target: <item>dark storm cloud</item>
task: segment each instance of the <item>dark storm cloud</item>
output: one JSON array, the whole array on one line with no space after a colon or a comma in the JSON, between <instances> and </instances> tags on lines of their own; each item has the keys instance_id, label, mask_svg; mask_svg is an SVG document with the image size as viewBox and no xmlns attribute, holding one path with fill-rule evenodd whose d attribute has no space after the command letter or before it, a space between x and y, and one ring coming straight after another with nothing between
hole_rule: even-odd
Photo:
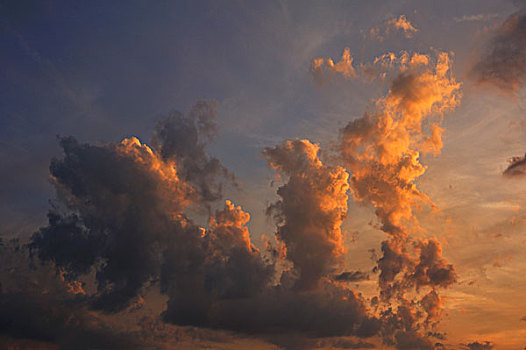
<instances>
[{"instance_id":1,"label":"dark storm cloud","mask_svg":"<svg viewBox=\"0 0 526 350\"><path fill-rule=\"evenodd\" d=\"M277 334L298 333L312 337L325 337L349 335L368 337L375 335L379 328L379 321L369 317L363 301L353 291L327 283L318 291L299 292L278 287L270 289L257 298L226 300L217 306L217 326L250 334Z\"/></svg>"},{"instance_id":2,"label":"dark storm cloud","mask_svg":"<svg viewBox=\"0 0 526 350\"><path fill-rule=\"evenodd\" d=\"M419 332L420 328L419 321L419 316L411 302L407 300L401 300L401 305L395 310L389 308L382 313L382 327L381 334L385 344L394 346L400 350L429 350L433 349L433 344L429 338Z\"/></svg>"},{"instance_id":3,"label":"dark storm cloud","mask_svg":"<svg viewBox=\"0 0 526 350\"><path fill-rule=\"evenodd\" d=\"M217 126L214 120L217 112L217 102L213 101L199 100L192 107L188 114L184 117L180 112L174 111L157 123L152 139L152 144L160 153L164 159L177 159L177 167L180 177L193 185L197 190L202 201L214 201L222 198L222 185L221 178L234 180L233 176L221 163L217 158L211 157L206 153L205 148L213 139L217 132Z\"/></svg>"},{"instance_id":4,"label":"dark storm cloud","mask_svg":"<svg viewBox=\"0 0 526 350\"><path fill-rule=\"evenodd\" d=\"M0 334L6 335L12 338L47 342L51 344L57 344L62 349L115 349L119 348L134 349L143 349L139 340L131 337L125 332L112 329L109 323L102 322L88 313L85 309L79 308L75 302L62 295L37 295L29 294L24 291L20 291L16 293L0 293Z\"/></svg>"},{"instance_id":5,"label":"dark storm cloud","mask_svg":"<svg viewBox=\"0 0 526 350\"><path fill-rule=\"evenodd\" d=\"M472 72L480 83L489 83L509 92L516 91L523 84L526 77L526 13L522 10L512 15L506 19L490 42L487 50L480 60L473 68Z\"/></svg>"},{"instance_id":6,"label":"dark storm cloud","mask_svg":"<svg viewBox=\"0 0 526 350\"><path fill-rule=\"evenodd\" d=\"M62 280L51 270L45 267L31 267L27 253L17 242L0 247L0 337L8 337L0 341L0 345L4 344L13 348L36 348L71 349L111 349L122 348L137 349L141 348L139 339L131 336L116 325L87 311L87 301L83 294L72 289L72 285L66 281Z\"/></svg>"},{"instance_id":7,"label":"dark storm cloud","mask_svg":"<svg viewBox=\"0 0 526 350\"><path fill-rule=\"evenodd\" d=\"M57 267L66 271L69 278L75 278L95 268L98 290L93 300L95 308L110 311L118 311L128 306L146 284L161 278L161 288L170 297L167 315L178 314L173 320L180 324L205 324L209 305L215 299L245 297L262 287L270 279L272 267L264 262L251 245L245 226L249 216L228 202L225 209L217 213L204 237L203 230L184 216L182 208L195 200L193 188L178 177L175 171L176 165L172 160L165 161L152 150L135 139L125 139L122 143L103 146L82 145L70 138L60 140L66 156L62 159L54 159L50 168L59 195L70 214L66 215L55 210L49 213L49 224L34 235L30 246L43 261L52 261Z\"/></svg>"},{"instance_id":8,"label":"dark storm cloud","mask_svg":"<svg viewBox=\"0 0 526 350\"><path fill-rule=\"evenodd\" d=\"M456 281L456 274L453 265L447 262L442 256L442 249L440 243L435 239L428 239L417 243L419 253L419 261L415 268L415 272L411 277L415 279L415 283L417 288L424 286L441 287L447 288Z\"/></svg>"},{"instance_id":9,"label":"dark storm cloud","mask_svg":"<svg viewBox=\"0 0 526 350\"><path fill-rule=\"evenodd\" d=\"M93 308L111 312L123 310L139 299L145 287L159 283L160 291L168 297L167 307L162 316L166 322L255 334L275 342L277 335L301 334L308 337L322 337L348 335L368 337L378 333L379 321L369 315L363 299L352 291L328 279L340 250L340 227L346 208L347 175L343 169L323 166L317 158L317 146L305 143L307 149L316 152L305 154L301 146L294 152L286 147L273 152L275 164L286 167L295 161L307 172L308 181L297 181L290 195L303 192L309 195L302 206L311 206L324 225L299 226L300 216L293 221L298 226L292 227L289 213L289 230L296 230L294 244L308 247L314 233L330 248L319 257L313 249L302 261L309 266L322 265L322 273L315 275L316 284L305 290L287 282L287 278L297 279L293 271L284 271L279 284L274 281L276 273L274 263L266 258L252 245L247 227L250 215L229 201L210 218L207 228L199 227L184 214L184 209L193 204L203 204L200 195L201 184L186 180L180 174L178 164L183 160L175 152L164 158L162 151L151 148L132 137L119 143L95 146L78 142L71 137L59 140L64 152L63 158L52 160L50 170L59 200L48 215L48 224L35 233L29 246L33 254L65 277L65 282L74 285L79 278L88 278L94 270L97 292L83 294L84 303ZM325 235L334 236L332 245ZM332 202L330 206L323 201L326 197ZM300 207L291 213L301 213ZM318 183L313 192L312 183ZM289 200L288 194L282 198Z\"/></svg>"},{"instance_id":10,"label":"dark storm cloud","mask_svg":"<svg viewBox=\"0 0 526 350\"><path fill-rule=\"evenodd\" d=\"M169 218L169 212L180 212L182 205L191 195L191 191L175 178L169 183L163 179L166 173L150 171L158 160L148 153L146 146L134 143L99 146L80 144L72 138L64 138L60 142L65 154L64 159L54 159L51 164L50 171L56 185L58 194L66 209L67 215L56 210L50 211L48 225L34 235L31 248L37 250L40 259L53 262L59 268L65 269L70 277L86 274L95 265L97 272L98 293L94 301L97 308L112 311L122 310L137 295L144 284L158 275L160 266L158 241L172 230L177 234L181 230L174 229Z\"/></svg>"},{"instance_id":11,"label":"dark storm cloud","mask_svg":"<svg viewBox=\"0 0 526 350\"><path fill-rule=\"evenodd\" d=\"M188 254L187 249L179 242L174 240L168 242L164 255L161 273L161 290L169 296L167 309L164 315L165 320L180 325L204 326L229 329L232 325L217 321L217 318L229 319L229 314L222 314L226 310L219 306L239 299L245 300L257 297L268 287L274 272L274 266L265 260L256 249L252 246L246 226L250 216L238 207L227 201L225 208L217 212L211 219L209 224L210 228L205 232L199 249L195 249L186 259L181 258Z\"/></svg>"}]
</instances>

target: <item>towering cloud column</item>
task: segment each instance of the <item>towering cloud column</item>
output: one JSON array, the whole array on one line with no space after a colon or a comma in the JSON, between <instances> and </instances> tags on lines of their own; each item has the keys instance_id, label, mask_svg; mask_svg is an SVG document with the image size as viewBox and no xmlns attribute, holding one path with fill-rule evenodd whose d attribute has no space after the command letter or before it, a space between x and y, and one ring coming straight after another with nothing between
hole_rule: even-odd
<instances>
[{"instance_id":1,"label":"towering cloud column","mask_svg":"<svg viewBox=\"0 0 526 350\"><path fill-rule=\"evenodd\" d=\"M341 167L332 167L324 165L318 157L319 146L307 140L289 140L280 145L273 148L265 148L264 153L268 160L269 165L288 178L288 182L278 189L278 195L282 198L268 209L274 214L278 222L276 237L286 247L286 256L293 264L296 276L295 287L302 290L315 288L322 277L327 275L335 269L344 250L342 239L341 225L347 214L348 173Z\"/></svg>"},{"instance_id":2,"label":"towering cloud column","mask_svg":"<svg viewBox=\"0 0 526 350\"><path fill-rule=\"evenodd\" d=\"M426 55L402 51L399 56L391 53L379 57L369 64L359 64L356 75L341 74L345 78L360 77L367 80L391 81L387 95L376 101L373 108L362 116L348 123L341 131L338 149L342 162L351 173L350 187L354 200L373 205L382 230L388 235L381 245L382 255L378 261L380 297L385 306L381 316L384 321L382 334L386 343L405 349L415 346L419 348L430 348L432 344L416 331L421 327L436 324L442 301L435 289L448 286L456 280L454 268L443 257L440 243L435 239L422 239L412 234L418 226L413 210L416 205L423 204L434 206L430 198L417 188L416 181L427 170L419 159L421 153L439 153L442 147L442 131L441 125L443 113L456 107L460 98L460 86L450 74L450 56L446 53L439 53L436 59ZM330 65L322 66L323 59L314 59L311 72L318 83L326 77L340 72ZM427 294L419 300L406 299L407 293L413 291L419 292L421 288L428 288ZM347 48L344 55L351 57ZM421 312L414 308L419 307Z\"/></svg>"},{"instance_id":3,"label":"towering cloud column","mask_svg":"<svg viewBox=\"0 0 526 350\"><path fill-rule=\"evenodd\" d=\"M415 180L425 172L425 168L419 161L420 152L437 152L442 148L440 123L442 113L457 106L459 96L459 85L450 74L450 59L446 53L441 53L433 65L431 58L419 55L400 63L400 72L392 81L388 94L376 102L376 109L353 121L343 128L341 132L340 151L345 165L351 172L351 189L355 200L373 204L376 210L376 214L389 238L382 243L383 257L379 260L380 284L383 299L387 300L396 295L402 297L403 291L413 286L444 286L454 281L454 272L452 266L435 254L440 252L440 244L434 240L418 242L414 247L419 254L415 257L410 254L408 245L411 223L416 224L413 214L413 208L419 201L433 205L429 198L416 187Z\"/></svg>"}]
</instances>

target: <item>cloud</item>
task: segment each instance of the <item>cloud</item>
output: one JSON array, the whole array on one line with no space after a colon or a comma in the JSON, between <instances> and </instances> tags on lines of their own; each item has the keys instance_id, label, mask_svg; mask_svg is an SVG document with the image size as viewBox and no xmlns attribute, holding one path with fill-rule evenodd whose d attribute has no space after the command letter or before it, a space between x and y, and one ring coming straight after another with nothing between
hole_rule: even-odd
<instances>
[{"instance_id":1,"label":"cloud","mask_svg":"<svg viewBox=\"0 0 526 350\"><path fill-rule=\"evenodd\" d=\"M382 312L382 337L385 344L393 346L400 350L429 350L433 349L433 343L424 335L418 332L420 327L419 322L419 316L411 302L406 299L400 299L400 305L394 310L391 306Z\"/></svg>"},{"instance_id":2,"label":"cloud","mask_svg":"<svg viewBox=\"0 0 526 350\"><path fill-rule=\"evenodd\" d=\"M523 10L512 15L506 19L490 42L486 52L481 56L479 61L474 66L471 73L479 83L487 83L496 86L502 90L508 92L516 92L522 85L526 76L526 15Z\"/></svg>"},{"instance_id":3,"label":"cloud","mask_svg":"<svg viewBox=\"0 0 526 350\"><path fill-rule=\"evenodd\" d=\"M181 216L182 208L192 202L196 192L178 177L173 160L166 162L150 148L135 138L124 139L121 143L102 146L79 144L74 138L64 138L59 141L65 153L64 159L55 159L51 162L50 171L57 189L58 197L66 207L65 213L54 209L48 215L48 225L34 234L30 247L37 252L40 260L53 262L57 267L65 270L68 277L74 278L88 273L93 266L96 270L98 291L93 301L96 308L111 311L118 311L126 307L148 281L154 280L159 273L160 265L159 257L161 248L159 242L182 231L172 220L171 216Z\"/></svg>"},{"instance_id":4,"label":"cloud","mask_svg":"<svg viewBox=\"0 0 526 350\"><path fill-rule=\"evenodd\" d=\"M186 181L192 184L197 191L202 201L215 201L222 197L222 179L234 181L234 177L221 163L217 158L211 157L206 153L205 148L214 138L217 132L217 126L214 120L217 112L217 102L213 101L199 100L192 107L188 114L184 117L180 112L174 111L158 122L152 138L152 144L158 151L164 160L175 159L179 176Z\"/></svg>"},{"instance_id":5,"label":"cloud","mask_svg":"<svg viewBox=\"0 0 526 350\"><path fill-rule=\"evenodd\" d=\"M423 203L434 207L432 201L423 193L416 188L415 180L426 172L419 160L420 153L439 153L442 146L440 125L443 113L457 107L460 96L460 84L455 81L450 72L450 56L445 53L439 53L435 61L429 56L405 55L404 64L387 65L386 69L393 69L399 72L392 78L390 88L386 96L376 101L375 109L348 123L341 131L339 149L342 161L351 174L350 185L354 200L374 206L382 230L388 235L388 239L382 242L382 257L378 260L380 297L388 306L393 299L402 303L397 312L388 309L383 315L383 328L384 341L389 344L395 344L402 349L412 348L419 349L431 348L431 343L417 331L422 327L414 309L420 305L428 316L428 323L439 315L437 308L441 305L438 294L430 293L418 304L405 301L405 293L414 289L447 287L456 281L455 269L441 255L441 245L436 239L422 240L411 236L411 227L419 227L412 209L418 204ZM391 62L400 61L393 54L385 57Z\"/></svg>"},{"instance_id":6,"label":"cloud","mask_svg":"<svg viewBox=\"0 0 526 350\"><path fill-rule=\"evenodd\" d=\"M510 161L508 167L504 170L503 175L507 177L522 177L520 176L526 175L526 157L513 157Z\"/></svg>"},{"instance_id":7,"label":"cloud","mask_svg":"<svg viewBox=\"0 0 526 350\"><path fill-rule=\"evenodd\" d=\"M259 296L255 298L225 300L217 305L214 311L216 326L249 334L262 334L272 339L272 335L287 334L301 334L308 337L327 337L356 335L362 337L369 337L375 335L379 330L379 321L369 316L362 299L355 292L337 285L325 281L318 290L301 292L286 289L282 287L272 288Z\"/></svg>"},{"instance_id":8,"label":"cloud","mask_svg":"<svg viewBox=\"0 0 526 350\"><path fill-rule=\"evenodd\" d=\"M265 148L264 153L271 167L289 178L287 183L281 186L277 192L282 199L270 206L269 211L277 219L278 229L276 233L277 240L283 243L286 249L286 256L293 264L297 278L295 282L295 287L301 290L315 288L321 278L331 273L336 269L345 250L343 244L341 225L347 214L348 173L341 167L324 166L318 157L319 146L307 140L289 140L278 146L271 148Z\"/></svg>"},{"instance_id":9,"label":"cloud","mask_svg":"<svg viewBox=\"0 0 526 350\"><path fill-rule=\"evenodd\" d=\"M331 58L314 58L311 62L310 72L315 82L319 86L333 82L336 76L339 75L346 79L360 79L364 82L369 82L378 81L391 83L402 72L413 71L419 67L429 66L431 58L427 55L419 53L411 53L402 49L398 54L390 52L377 56L370 62L361 62L354 64L349 48L345 48L340 62L335 66ZM341 69L336 69L337 65Z\"/></svg>"},{"instance_id":10,"label":"cloud","mask_svg":"<svg viewBox=\"0 0 526 350\"><path fill-rule=\"evenodd\" d=\"M55 274L53 270L44 266L31 266L27 251L16 242L10 242L0 248L0 337L6 337L0 340L0 345L4 344L13 348L88 349L113 349L118 348L141 349L140 340L129 335L125 329L114 324L109 320L87 310L87 301L84 295L72 291L69 282L62 279Z\"/></svg>"},{"instance_id":11,"label":"cloud","mask_svg":"<svg viewBox=\"0 0 526 350\"><path fill-rule=\"evenodd\" d=\"M434 322L438 323L440 319L441 313L442 311L443 301L440 295L435 290L431 290L428 294L424 295L420 301L422 307L427 314L427 317L425 321L427 325ZM438 336L441 340L444 337L440 334ZM436 336L436 334L432 333L427 333L430 335Z\"/></svg>"},{"instance_id":12,"label":"cloud","mask_svg":"<svg viewBox=\"0 0 526 350\"><path fill-rule=\"evenodd\" d=\"M157 287L168 299L162 319L168 323L234 331L258 336L276 342L288 343L282 337L300 334L305 337L353 336L370 337L377 333L380 326L379 321L368 313L364 299L341 283L330 280L344 253L341 229L347 210L348 173L342 168L324 165L318 157L319 146L304 140L292 140L264 151L271 166L289 180L277 190L281 198L270 210L278 220L277 238L286 248L285 260L279 264L292 264L293 270L282 271L278 282L275 261L262 254L251 242L247 226L251 215L229 201L210 216L207 227L200 227L184 213L189 207L207 204L202 197L202 183L188 180L181 173L180 163L187 156L169 152L170 156L163 156L163 147L153 148L133 137L124 139L121 143L99 145L81 144L72 137L59 139L64 156L51 161L50 172L57 191L57 201L48 215L48 224L33 235L29 247L33 255L61 275L71 292L76 290L83 300L82 307L114 314L127 308L132 311L140 304L147 288ZM79 280L95 284L96 291L85 290Z\"/></svg>"},{"instance_id":13,"label":"cloud","mask_svg":"<svg viewBox=\"0 0 526 350\"><path fill-rule=\"evenodd\" d=\"M417 242L419 253L418 264L416 265L414 273L412 277L415 279L416 287L419 288L423 286L442 287L446 287L452 284L456 281L456 275L453 266L446 261L442 256L442 251L440 243L435 239L428 239Z\"/></svg>"},{"instance_id":14,"label":"cloud","mask_svg":"<svg viewBox=\"0 0 526 350\"><path fill-rule=\"evenodd\" d=\"M487 21L497 17L500 15L496 13L487 13L485 14L465 15L461 17L454 17L454 21L458 23L467 22Z\"/></svg>"},{"instance_id":15,"label":"cloud","mask_svg":"<svg viewBox=\"0 0 526 350\"><path fill-rule=\"evenodd\" d=\"M453 108L458 104L459 92L459 84L448 74L450 62L447 54L441 53L435 65L415 65L411 68L400 73L393 81L386 97L376 101L377 111L367 113L362 117L354 120L342 129L340 149L344 163L351 172L351 189L355 200L373 204L376 209L376 214L382 224L382 230L392 238L381 246L385 256L380 259L381 284L385 287L394 280L396 275L413 264L406 253L404 246L409 233L406 227L407 222L412 218L412 207L418 202L431 203L427 196L417 189L413 181L425 172L425 168L418 160L420 152L438 152L442 146L440 132L434 136L426 136L423 128L424 122L432 127L427 131L432 135L439 129L440 118L433 123L426 120Z\"/></svg>"},{"instance_id":16,"label":"cloud","mask_svg":"<svg viewBox=\"0 0 526 350\"><path fill-rule=\"evenodd\" d=\"M483 342L483 343L476 341L468 344L462 344L465 350L490 350L494 349L495 345L492 343L488 341Z\"/></svg>"},{"instance_id":17,"label":"cloud","mask_svg":"<svg viewBox=\"0 0 526 350\"><path fill-rule=\"evenodd\" d=\"M371 28L368 33L371 40L377 40L381 42L387 39L393 32L397 32L401 31L406 38L412 38L417 31L418 33L418 29L414 27L406 17L406 16L402 14L398 18L394 17L386 21L380 25Z\"/></svg>"},{"instance_id":18,"label":"cloud","mask_svg":"<svg viewBox=\"0 0 526 350\"><path fill-rule=\"evenodd\" d=\"M168 242L164 256L161 278L161 290L169 296L167 309L164 313L164 319L175 324L227 328L229 326L217 321L217 318L227 318L229 315L222 315L220 305L239 299L243 300L256 297L266 290L274 273L273 265L267 262L253 246L250 241L247 225L250 216L239 207L234 206L231 202L227 201L224 209L216 212L215 216L210 219L209 229L204 231L201 240L196 233L196 242L192 246L193 252L179 242L174 240Z\"/></svg>"},{"instance_id":19,"label":"cloud","mask_svg":"<svg viewBox=\"0 0 526 350\"><path fill-rule=\"evenodd\" d=\"M353 65L353 58L351 55L349 48L345 48L342 54L340 61L335 64L331 58L323 59L325 58L314 58L311 62L310 72L318 86L322 86L325 81L331 81L336 74L341 74L344 78L351 79L357 77L357 73Z\"/></svg>"},{"instance_id":20,"label":"cloud","mask_svg":"<svg viewBox=\"0 0 526 350\"><path fill-rule=\"evenodd\" d=\"M370 279L368 274L361 271L347 271L341 273L334 276L334 280L341 282L357 282Z\"/></svg>"}]
</instances>

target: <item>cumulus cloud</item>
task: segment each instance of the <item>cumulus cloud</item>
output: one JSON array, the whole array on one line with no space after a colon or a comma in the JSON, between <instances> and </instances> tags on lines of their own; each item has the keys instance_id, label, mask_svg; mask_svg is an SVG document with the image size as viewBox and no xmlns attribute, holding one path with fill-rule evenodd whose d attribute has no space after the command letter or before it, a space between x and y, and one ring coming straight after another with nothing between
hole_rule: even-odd
<instances>
[{"instance_id":1,"label":"cumulus cloud","mask_svg":"<svg viewBox=\"0 0 526 350\"><path fill-rule=\"evenodd\" d=\"M87 301L83 293L71 289L71 281L67 281L56 275L52 269L40 266L30 266L28 252L17 242L10 242L0 248L0 344L6 348L51 349L113 349L118 348L141 349L140 340L129 335L125 329L116 325L109 320L94 313L89 312L87 308Z\"/></svg>"},{"instance_id":2,"label":"cumulus cloud","mask_svg":"<svg viewBox=\"0 0 526 350\"><path fill-rule=\"evenodd\" d=\"M182 231L173 228L172 216L181 216L182 208L192 201L195 191L179 178L172 161L166 162L150 148L135 138L124 139L121 143L98 146L78 143L74 138L63 138L60 142L65 154L63 159L53 159L50 169L59 197L65 205L65 211L53 210L48 214L49 224L34 234L30 247L37 252L40 259L53 262L57 267L66 270L68 279L83 275L95 267L98 291L93 301L96 307L108 311L118 311L126 307L140 292L141 288L159 274L160 264L159 258L161 247L158 242L173 235L172 231Z\"/></svg>"},{"instance_id":3,"label":"cumulus cloud","mask_svg":"<svg viewBox=\"0 0 526 350\"><path fill-rule=\"evenodd\" d=\"M433 344L429 338L422 334L419 330L421 325L419 324L420 318L414 307L413 303L406 299L400 299L400 305L395 309L390 307L382 312L382 317L383 325L381 331L384 343L395 347L400 350L429 350L433 349Z\"/></svg>"},{"instance_id":4,"label":"cumulus cloud","mask_svg":"<svg viewBox=\"0 0 526 350\"><path fill-rule=\"evenodd\" d=\"M203 232L202 238L195 234L196 242L192 245L193 251L188 251L186 247L178 241L168 241L162 268L161 283L162 291L169 296L167 308L164 314L165 319L176 324L228 328L227 324L216 320L227 318L228 314L223 316L224 309L220 306L234 300L253 298L260 295L270 284L274 271L272 264L268 263L253 246L250 241L247 225L250 216L240 208L227 201L224 209L216 212L215 216L210 219L209 229Z\"/></svg>"},{"instance_id":5,"label":"cumulus cloud","mask_svg":"<svg viewBox=\"0 0 526 350\"><path fill-rule=\"evenodd\" d=\"M323 85L325 81L331 81L336 74L341 74L344 78L351 79L357 77L357 73L353 64L353 59L349 48L345 48L342 54L340 61L336 63L330 58L314 58L311 63L310 72L316 82L319 86Z\"/></svg>"},{"instance_id":6,"label":"cumulus cloud","mask_svg":"<svg viewBox=\"0 0 526 350\"><path fill-rule=\"evenodd\" d=\"M202 201L215 201L222 197L223 180L234 181L234 177L221 163L218 159L207 154L205 148L214 138L217 132L217 126L214 119L217 113L217 102L213 101L199 100L192 107L186 116L176 111L161 119L158 123L152 138L152 144L158 151L164 160L175 159L178 173L180 177L194 186Z\"/></svg>"},{"instance_id":7,"label":"cumulus cloud","mask_svg":"<svg viewBox=\"0 0 526 350\"><path fill-rule=\"evenodd\" d=\"M162 292L170 297L165 317L177 324L207 325L209 309L215 300L247 297L259 291L272 277L272 265L265 262L251 244L246 226L250 216L227 200L225 208L210 219L208 231L198 226L185 216L183 208L196 200L196 188L179 177L175 159L167 159L135 138L126 139L120 143L103 146L82 145L70 138L60 140L65 153L64 159L54 159L50 169L62 199L70 213L65 215L53 210L49 215L49 224L34 235L30 246L42 261L50 261L65 272L69 280L87 274L94 268L96 272L97 292L92 296L94 308L115 312L126 308L141 294L144 287L160 278Z\"/></svg>"},{"instance_id":8,"label":"cumulus cloud","mask_svg":"<svg viewBox=\"0 0 526 350\"><path fill-rule=\"evenodd\" d=\"M419 53L413 53L403 50L398 53L390 52L378 56L369 62L364 62L354 63L349 48L345 48L340 62L334 65L332 58L314 58L311 62L310 72L318 86L322 86L325 83L329 83L334 81L335 76L339 75L346 79L360 79L365 82L378 81L384 82L386 81L390 82L398 76L402 72L413 70L419 66L428 66L430 63L430 56Z\"/></svg>"},{"instance_id":9,"label":"cumulus cloud","mask_svg":"<svg viewBox=\"0 0 526 350\"><path fill-rule=\"evenodd\" d=\"M273 335L286 334L301 334L308 337L328 337L352 335L363 337L369 337L375 335L379 330L379 321L369 316L363 300L353 291L331 283L324 281L317 290L309 291L294 291L280 286L272 288L255 298L225 300L218 304L214 312L216 324L211 326L229 329L251 334L262 334L272 339Z\"/></svg>"},{"instance_id":10,"label":"cumulus cloud","mask_svg":"<svg viewBox=\"0 0 526 350\"><path fill-rule=\"evenodd\" d=\"M269 165L288 178L287 183L280 187L277 192L282 199L272 205L268 210L277 218L278 226L276 237L286 247L286 257L293 263L297 279L294 285L299 289L310 289L315 288L321 277L327 276L337 268L340 258L344 252L343 240L341 226L347 214L348 173L341 167L334 167L323 165L318 156L319 146L307 140L290 140L279 146L264 149L264 155L268 158Z\"/></svg>"},{"instance_id":11,"label":"cumulus cloud","mask_svg":"<svg viewBox=\"0 0 526 350\"><path fill-rule=\"evenodd\" d=\"M150 146L134 137L103 145L82 144L70 137L60 139L64 157L51 160L50 171L58 199L48 216L48 224L33 235L29 247L31 252L61 276L75 306L115 313L140 304L146 288L156 287L168 298L162 320L176 325L204 327L256 335L291 348L305 348L328 344L317 338L348 336L364 338L380 334L386 344L402 349L430 349L432 343L422 331L437 324L443 302L437 290L451 285L456 278L453 266L443 257L440 243L435 239L416 239L410 235L417 224L412 209L419 203L433 204L427 196L416 188L415 180L426 171L419 159L420 153L437 153L441 150L442 114L458 105L460 86L451 75L449 54L442 53L435 59L427 55L403 53L383 56L367 67L377 67L376 75L391 82L387 95L376 101L374 109L352 121L341 130L337 159L343 166L322 162L318 145L308 140L293 139L263 150L268 163L284 182L277 190L279 200L268 207L268 212L276 221L276 239L283 254L268 257L252 244L248 227L250 214L230 201L213 213L208 204L221 198L222 183L233 176L205 150L218 130L214 122L216 104L200 100L186 116L175 112L158 122ZM369 279L362 271L342 271L344 250L342 225L347 215L348 193L357 201L373 205L382 230L387 234L378 263L381 306L374 317L362 296L349 288L346 283ZM347 49L338 64L326 59L316 67L317 72L355 76L350 53ZM209 208L209 223L202 228L187 215L187 209ZM335 339L331 345L350 348L370 345L360 340L337 343ZM299 336L313 340L300 346L292 338ZM406 292L427 293L413 300L407 299ZM91 275L96 291L83 288ZM56 327L67 333L69 329L61 319Z\"/></svg>"},{"instance_id":12,"label":"cumulus cloud","mask_svg":"<svg viewBox=\"0 0 526 350\"><path fill-rule=\"evenodd\" d=\"M459 85L449 74L449 56L442 52L434 65L415 65L402 72L393 80L388 95L376 102L377 110L352 121L342 129L340 149L345 164L351 172L351 189L355 200L373 204L384 231L390 236L390 240L383 243L382 250L384 254L379 263L381 284L385 287L395 279L396 275L406 269L412 270L416 267L407 254L405 242L409 235L407 224L412 219L413 207L417 202L431 203L428 197L416 188L414 180L425 172L425 168L419 161L419 152L438 152L442 145L440 131L440 117L433 122L430 118L455 107L458 103L459 93ZM424 128L427 123L427 132L432 136L427 136Z\"/></svg>"},{"instance_id":13,"label":"cumulus cloud","mask_svg":"<svg viewBox=\"0 0 526 350\"><path fill-rule=\"evenodd\" d=\"M381 42L385 40L394 33L398 32L402 32L406 38L412 38L417 31L418 33L418 29L414 27L406 17L406 16L402 14L398 18L394 17L386 21L380 25L373 27L369 30L369 37L373 40L377 40Z\"/></svg>"},{"instance_id":14,"label":"cumulus cloud","mask_svg":"<svg viewBox=\"0 0 526 350\"><path fill-rule=\"evenodd\" d=\"M343 163L351 173L350 185L354 200L374 206L383 231L388 235L388 239L382 242L382 255L378 261L380 294L382 300L389 304L396 299L401 305L396 312L389 309L383 316L385 320L384 339L387 343L397 344L398 348L430 348L431 343L417 331L421 325L411 315L418 314L411 309L421 306L428 315L428 323L438 315L437 307L441 304L437 294L429 294L419 303L405 302L405 293L413 289L447 287L455 281L456 277L453 266L443 258L440 244L436 239L422 240L411 237L411 228L418 225L413 214L413 207L419 203L435 206L427 196L416 188L415 180L426 172L419 160L420 153L438 153L442 146L440 125L443 113L456 107L460 99L459 85L451 75L449 54L439 53L436 59L423 55L404 55L403 61L392 55L384 56L385 67L399 72L392 78L390 88L386 96L376 101L375 109L350 122L342 129L339 148ZM395 326L390 326L396 319Z\"/></svg>"},{"instance_id":15,"label":"cumulus cloud","mask_svg":"<svg viewBox=\"0 0 526 350\"><path fill-rule=\"evenodd\" d=\"M519 11L506 19L490 42L486 51L472 69L472 73L478 82L492 84L507 92L516 92L522 85L526 76L526 15L523 11Z\"/></svg>"},{"instance_id":16,"label":"cumulus cloud","mask_svg":"<svg viewBox=\"0 0 526 350\"><path fill-rule=\"evenodd\" d=\"M84 308L100 310L114 314L127 308L132 311L142 302L145 290L156 286L168 299L162 318L165 322L253 334L281 343L285 335L301 335L308 338L346 336L370 337L379 331L379 321L369 313L362 297L332 278L341 261L344 252L341 227L347 211L348 174L343 168L324 165L318 157L319 146L304 140L292 140L264 151L270 165L289 180L277 190L281 199L269 208L277 220L278 229L276 237L286 250L285 258L293 270L276 271L274 257L268 258L252 244L247 226L251 215L229 201L211 215L206 227L198 226L184 212L194 205L207 205L203 195L203 183L186 179L187 165L179 166L187 157L172 150L168 139L151 147L133 137L125 139L121 142L95 146L81 143L70 137L60 139L64 157L51 160L50 172L57 191L57 201L48 215L48 224L33 235L29 247L32 254L63 277L71 293L78 294ZM96 290L83 289L83 281L89 281L93 276ZM190 152L194 152L196 143L191 143ZM187 123L173 120L169 123ZM206 180L207 176L196 175Z\"/></svg>"}]
</instances>

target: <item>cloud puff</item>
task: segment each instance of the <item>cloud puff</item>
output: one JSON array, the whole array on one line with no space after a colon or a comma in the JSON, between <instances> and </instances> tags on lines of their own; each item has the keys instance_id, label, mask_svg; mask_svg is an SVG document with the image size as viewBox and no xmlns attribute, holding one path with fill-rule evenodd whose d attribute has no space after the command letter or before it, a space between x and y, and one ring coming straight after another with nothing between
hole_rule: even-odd
<instances>
[{"instance_id":1,"label":"cloud puff","mask_svg":"<svg viewBox=\"0 0 526 350\"><path fill-rule=\"evenodd\" d=\"M331 81L336 74L341 74L344 78L351 79L357 77L357 73L353 65L353 58L351 55L349 48L345 48L342 54L340 61L336 63L330 58L325 59L323 58L314 58L311 63L310 71L315 81L319 86L323 85L325 81Z\"/></svg>"},{"instance_id":2,"label":"cloud puff","mask_svg":"<svg viewBox=\"0 0 526 350\"><path fill-rule=\"evenodd\" d=\"M368 337L375 335L379 328L379 321L369 316L362 299L355 292L337 285L324 281L317 290L300 292L280 287L272 288L255 298L225 300L217 305L214 311L216 326L251 334L261 334L269 336L289 333L294 334L302 334L309 337L327 337L353 335Z\"/></svg>"},{"instance_id":3,"label":"cloud puff","mask_svg":"<svg viewBox=\"0 0 526 350\"><path fill-rule=\"evenodd\" d=\"M414 27L406 17L406 16L402 14L397 18L395 17L388 20L378 26L372 27L369 31L369 37L373 40L377 40L381 42L387 39L392 33L397 32L402 32L406 38L412 38L417 31L419 30Z\"/></svg>"},{"instance_id":4,"label":"cloud puff","mask_svg":"<svg viewBox=\"0 0 526 350\"><path fill-rule=\"evenodd\" d=\"M498 87L504 91L511 92L517 91L524 82L526 75L526 15L523 10L512 15L501 25L496 34L490 42L486 52L482 56L472 69L472 73L478 82L492 84Z\"/></svg>"}]
</instances>

